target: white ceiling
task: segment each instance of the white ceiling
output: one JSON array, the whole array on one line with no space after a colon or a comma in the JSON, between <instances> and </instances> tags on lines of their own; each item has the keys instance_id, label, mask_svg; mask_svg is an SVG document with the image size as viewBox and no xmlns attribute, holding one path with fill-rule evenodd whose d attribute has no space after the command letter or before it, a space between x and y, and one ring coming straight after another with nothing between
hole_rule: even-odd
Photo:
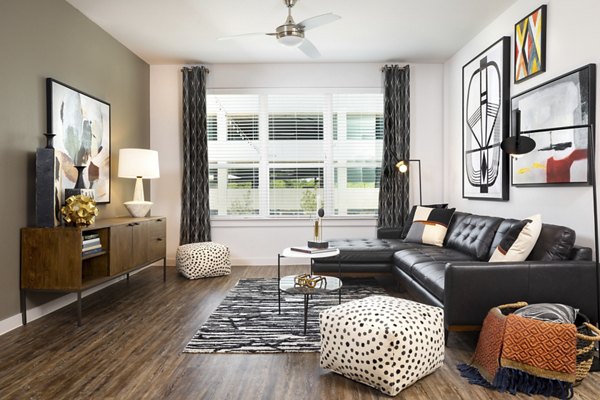
<instances>
[{"instance_id":1,"label":"white ceiling","mask_svg":"<svg viewBox=\"0 0 600 400\"><path fill-rule=\"evenodd\" d=\"M149 64L224 63L288 63L313 61L294 48L287 48L277 43L273 37L264 36L223 41L217 41L218 37L253 32L273 32L276 27L284 23L287 13L283 0L66 0L72 5ZM517 0L299 0L292 12L296 22L321 14L332 12L341 16L340 20L308 31L306 35L320 51L322 55L316 62L389 62L394 61L437 62L446 60Z\"/></svg>"}]
</instances>

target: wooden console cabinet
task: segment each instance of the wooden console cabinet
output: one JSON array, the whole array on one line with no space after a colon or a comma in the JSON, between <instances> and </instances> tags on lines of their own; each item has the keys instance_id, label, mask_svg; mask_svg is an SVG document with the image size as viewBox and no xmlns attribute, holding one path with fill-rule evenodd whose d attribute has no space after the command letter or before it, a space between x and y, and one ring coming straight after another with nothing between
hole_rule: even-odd
<instances>
[{"instance_id":1,"label":"wooden console cabinet","mask_svg":"<svg viewBox=\"0 0 600 400\"><path fill-rule=\"evenodd\" d=\"M81 293L85 290L126 274L129 279L129 273L163 259L163 281L166 280L166 217L127 218L98 219L95 224L87 227L23 228L21 232L21 308L23 324L27 324L26 307L26 291L77 292L77 309L78 325L81 325ZM103 251L82 257L83 234L98 234Z\"/></svg>"}]
</instances>

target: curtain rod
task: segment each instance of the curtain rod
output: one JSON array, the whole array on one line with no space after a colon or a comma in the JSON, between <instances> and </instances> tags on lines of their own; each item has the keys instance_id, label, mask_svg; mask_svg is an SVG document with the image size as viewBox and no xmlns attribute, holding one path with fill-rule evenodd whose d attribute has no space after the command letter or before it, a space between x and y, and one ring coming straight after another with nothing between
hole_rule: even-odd
<instances>
[{"instance_id":1,"label":"curtain rod","mask_svg":"<svg viewBox=\"0 0 600 400\"><path fill-rule=\"evenodd\" d=\"M210 71L207 67L203 66L192 66L190 67L182 67L181 71L183 72L183 71L187 69L188 70L190 70L195 67L200 67L205 69L206 71L206 73L210 73Z\"/></svg>"},{"instance_id":2,"label":"curtain rod","mask_svg":"<svg viewBox=\"0 0 600 400\"><path fill-rule=\"evenodd\" d=\"M385 69L390 68L398 67L400 69L404 69L409 67L409 64L407 64L401 67L399 65L395 64L389 65L385 64L384 67L381 68L382 73Z\"/></svg>"}]
</instances>

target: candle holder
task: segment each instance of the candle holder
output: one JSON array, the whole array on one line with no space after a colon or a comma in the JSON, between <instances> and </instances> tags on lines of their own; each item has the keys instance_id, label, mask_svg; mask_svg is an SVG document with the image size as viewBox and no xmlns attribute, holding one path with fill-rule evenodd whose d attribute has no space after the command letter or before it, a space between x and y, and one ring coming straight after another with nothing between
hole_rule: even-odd
<instances>
[{"instance_id":1,"label":"candle holder","mask_svg":"<svg viewBox=\"0 0 600 400\"><path fill-rule=\"evenodd\" d=\"M320 208L317 213L317 217L314 222L314 241L308 241L307 246L310 248L322 249L326 249L330 246L328 242L322 240L322 218L324 215L324 209Z\"/></svg>"},{"instance_id":2,"label":"candle holder","mask_svg":"<svg viewBox=\"0 0 600 400\"><path fill-rule=\"evenodd\" d=\"M65 189L65 199L74 196L79 195L83 195L92 199L96 198L95 197L95 189L87 189L84 182L83 177L83 171L88 166L83 165L74 167L77 171L77 177L76 182L74 187L72 188Z\"/></svg>"}]
</instances>

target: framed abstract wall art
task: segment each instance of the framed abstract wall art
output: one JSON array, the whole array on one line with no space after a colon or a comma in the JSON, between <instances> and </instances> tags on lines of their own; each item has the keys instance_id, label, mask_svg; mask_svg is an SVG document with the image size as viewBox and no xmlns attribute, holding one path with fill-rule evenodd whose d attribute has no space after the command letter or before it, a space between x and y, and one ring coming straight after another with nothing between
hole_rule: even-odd
<instances>
[{"instance_id":1,"label":"framed abstract wall art","mask_svg":"<svg viewBox=\"0 0 600 400\"><path fill-rule=\"evenodd\" d=\"M47 78L47 126L48 132L55 134L54 145L59 171L58 185L63 186L58 189L60 196L60 204L64 203L64 189L74 188L78 175L76 166L84 166L82 175L85 188L94 190L96 203L110 203L110 125L111 121L110 110L110 104L51 78Z\"/></svg>"},{"instance_id":2,"label":"framed abstract wall art","mask_svg":"<svg viewBox=\"0 0 600 400\"><path fill-rule=\"evenodd\" d=\"M518 83L544 72L546 69L546 35L547 5L542 5L520 21L515 25L514 34L514 82Z\"/></svg>"},{"instance_id":3,"label":"framed abstract wall art","mask_svg":"<svg viewBox=\"0 0 600 400\"><path fill-rule=\"evenodd\" d=\"M534 150L512 161L512 184L516 186L567 185L586 185L591 184L594 172L591 166L591 148L593 129L595 122L595 108L596 68L595 64L590 64L558 77L513 97L511 103L512 111L520 110L520 126L513 127L520 131L522 136L529 136L537 143Z\"/></svg>"},{"instance_id":4,"label":"framed abstract wall art","mask_svg":"<svg viewBox=\"0 0 600 400\"><path fill-rule=\"evenodd\" d=\"M503 37L470 61L463 67L462 86L463 166L463 198L486 200L508 200L508 157L500 148L501 141L508 136L509 128L508 122L510 77L510 37Z\"/></svg>"}]
</instances>

